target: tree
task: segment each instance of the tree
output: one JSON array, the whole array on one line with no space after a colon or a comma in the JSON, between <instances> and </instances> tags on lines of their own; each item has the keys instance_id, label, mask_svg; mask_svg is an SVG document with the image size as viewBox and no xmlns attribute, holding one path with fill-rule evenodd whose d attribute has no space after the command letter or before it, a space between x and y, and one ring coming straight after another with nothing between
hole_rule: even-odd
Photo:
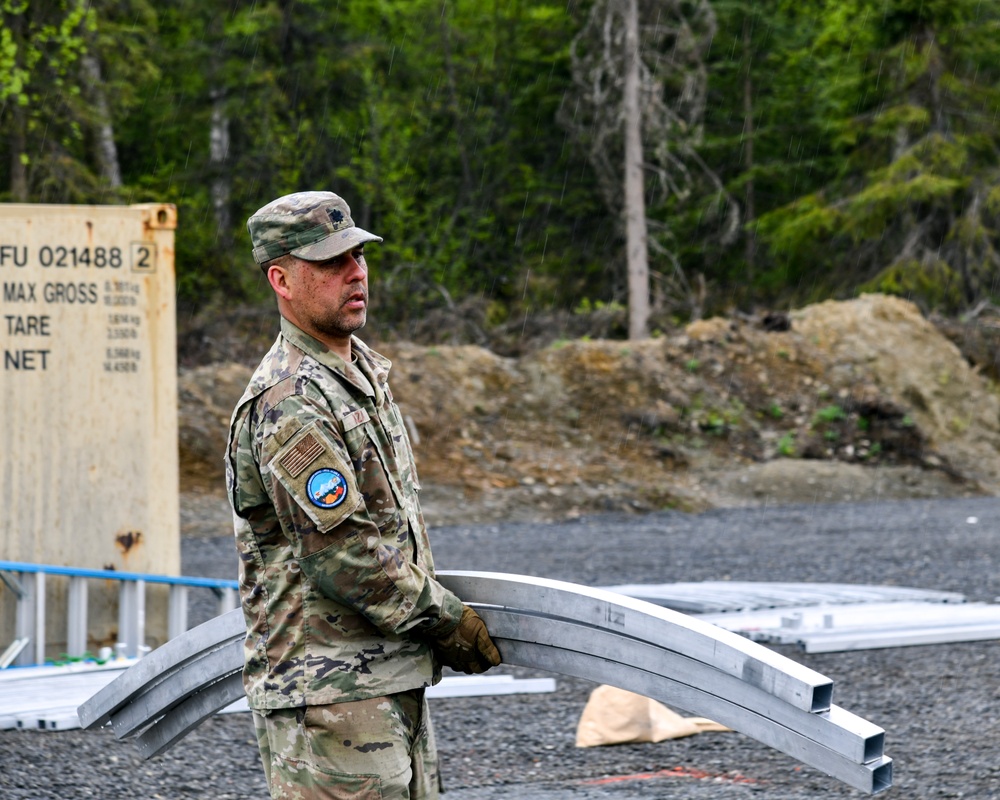
<instances>
[{"instance_id":1,"label":"tree","mask_svg":"<svg viewBox=\"0 0 1000 800\"><path fill-rule=\"evenodd\" d=\"M956 311L995 293L995 275L1000 263L1000 132L994 119L1000 101L1000 14L995 7L970 0L830 0L823 6L823 26L812 45L819 57L819 84L825 87L815 113L824 115L832 145L843 158L840 172L818 189L763 217L760 227L772 249L789 260L817 264L826 275L817 275L816 282L827 289L847 294L858 288L909 295L926 306Z\"/></svg>"},{"instance_id":2,"label":"tree","mask_svg":"<svg viewBox=\"0 0 1000 800\"><path fill-rule=\"evenodd\" d=\"M78 120L80 85L73 68L85 51L85 29L94 25L94 14L84 0L61 0L43 5L22 0L0 0L0 105L0 122L9 147L9 182L11 199L20 203L46 194L54 179L67 181L69 193L92 184L93 179L68 152L79 139L79 131L74 123Z\"/></svg>"},{"instance_id":3,"label":"tree","mask_svg":"<svg viewBox=\"0 0 1000 800\"><path fill-rule=\"evenodd\" d=\"M649 297L648 238L646 216L642 142L642 113L640 103L640 62L638 0L627 0L624 9L624 51L625 71L623 96L624 152L624 197L629 298L629 339L640 339L648 336Z\"/></svg>"},{"instance_id":4,"label":"tree","mask_svg":"<svg viewBox=\"0 0 1000 800\"><path fill-rule=\"evenodd\" d=\"M135 87L157 74L147 58L148 37L155 33L155 15L144 0L66 0L44 3L27 0L0 0L0 132L8 147L7 171L0 168L0 180L6 178L10 199L23 202L103 202L121 197L122 180L115 123L141 98Z\"/></svg>"},{"instance_id":5,"label":"tree","mask_svg":"<svg viewBox=\"0 0 1000 800\"><path fill-rule=\"evenodd\" d=\"M695 180L694 170L710 177L721 190L721 184L697 153L705 107L707 80L704 58L715 31L715 15L707 1L658 3L626 0L596 0L572 46L574 91L568 96L559 119L585 147L607 208L617 217L629 221L627 239L630 309L630 337L638 338L647 334L646 305L650 292L642 262L647 256L642 229L644 221L652 227L647 244L669 268L659 275L668 283L672 297L685 303L694 317L700 314L700 297L691 287L669 243L671 230L664 222L644 210L647 193L654 207L688 199ZM637 192L634 188L637 163L641 160L643 173L655 176L655 183ZM634 149L641 149L641 157L631 155Z\"/></svg>"}]
</instances>

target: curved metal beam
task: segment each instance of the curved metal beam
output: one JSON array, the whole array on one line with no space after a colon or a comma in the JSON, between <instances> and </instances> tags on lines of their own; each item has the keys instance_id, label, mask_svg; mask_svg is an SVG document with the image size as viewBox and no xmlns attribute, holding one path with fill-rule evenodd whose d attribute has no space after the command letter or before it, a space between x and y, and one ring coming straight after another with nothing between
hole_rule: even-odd
<instances>
[{"instance_id":1,"label":"curved metal beam","mask_svg":"<svg viewBox=\"0 0 1000 800\"><path fill-rule=\"evenodd\" d=\"M476 607L500 650L505 663L513 663L506 657L512 643L536 644L576 652L585 651L580 643L586 642L585 653L608 662L663 678L663 687L676 687L670 697L647 695L695 714L706 716L761 741L763 728L786 728L824 748L858 763L874 761L883 756L884 734L883 729L835 705L828 712L816 713L806 712L735 678L689 658L639 641L598 629L541 615L527 614L488 607ZM577 676L627 689L616 680L617 673L613 667L600 676ZM697 706L685 705L684 698L697 698ZM728 715L735 704L740 713ZM782 736L780 730L771 737L776 740Z\"/></svg>"},{"instance_id":2,"label":"curved metal beam","mask_svg":"<svg viewBox=\"0 0 1000 800\"><path fill-rule=\"evenodd\" d=\"M876 726L830 703L833 683L824 676L730 632L642 601L563 582L494 573L439 573L442 582L481 612L506 663L548 670L628 689L719 721L859 789L874 794L891 786L893 762L882 753L884 732ZM241 677L244 621L238 609L193 629L150 654L80 707L80 719L89 728L110 720L119 738L143 729L137 741L145 759L164 751L204 719L243 696Z\"/></svg>"},{"instance_id":3,"label":"curved metal beam","mask_svg":"<svg viewBox=\"0 0 1000 800\"><path fill-rule=\"evenodd\" d=\"M176 670L114 714L110 720L116 738L124 738L171 711L186 698L199 692L222 677L241 672L244 658L242 640L228 640L222 646L208 649L202 656L190 660L183 669Z\"/></svg>"},{"instance_id":4,"label":"curved metal beam","mask_svg":"<svg viewBox=\"0 0 1000 800\"><path fill-rule=\"evenodd\" d=\"M104 725L120 709L188 665L191 661L201 658L206 650L215 649L234 639L242 640L246 633L244 618L239 608L213 618L166 643L141 659L79 707L78 714L82 727L89 728Z\"/></svg>"},{"instance_id":5,"label":"curved metal beam","mask_svg":"<svg viewBox=\"0 0 1000 800\"><path fill-rule=\"evenodd\" d=\"M445 571L437 574L438 580L467 603L489 605L536 612L569 619L635 638L681 654L714 667L806 711L816 712L828 710L832 701L833 684L831 679L745 638L710 624L660 606L609 592L560 581L499 573L463 571Z\"/></svg>"},{"instance_id":6,"label":"curved metal beam","mask_svg":"<svg viewBox=\"0 0 1000 800\"><path fill-rule=\"evenodd\" d=\"M163 752L204 721L233 702L245 696L240 672L228 675L190 696L172 710L169 715L162 717L137 737L137 746L142 757L148 759Z\"/></svg>"},{"instance_id":7,"label":"curved metal beam","mask_svg":"<svg viewBox=\"0 0 1000 800\"><path fill-rule=\"evenodd\" d=\"M655 675L619 662L584 653L533 643L502 639L498 644L506 663L543 669L601 683L608 683L655 699L663 698L668 702L724 722L758 740L859 790L875 794L890 788L892 780L892 759L885 756L864 764L854 762L845 756L818 745L798 732L778 725L761 724L763 719L732 702L704 693L660 675Z\"/></svg>"}]
</instances>

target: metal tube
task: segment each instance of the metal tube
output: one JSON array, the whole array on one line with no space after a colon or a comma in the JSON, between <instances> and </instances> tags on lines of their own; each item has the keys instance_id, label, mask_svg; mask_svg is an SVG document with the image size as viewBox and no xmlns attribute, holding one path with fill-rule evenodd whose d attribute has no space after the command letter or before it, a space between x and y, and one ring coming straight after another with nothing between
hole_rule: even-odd
<instances>
[{"instance_id":1,"label":"metal tube","mask_svg":"<svg viewBox=\"0 0 1000 800\"><path fill-rule=\"evenodd\" d=\"M744 731L750 736L859 790L875 794L890 787L892 780L892 760L884 756L865 764L859 764L814 742L797 732L778 725L768 725L767 721L739 706L737 702L715 697L662 676L652 674L625 664L584 653L552 647L548 645L502 639L498 644L506 663L543 669L601 683L608 683L645 696L666 701L718 720L728 718L732 727Z\"/></svg>"},{"instance_id":2,"label":"metal tube","mask_svg":"<svg viewBox=\"0 0 1000 800\"><path fill-rule=\"evenodd\" d=\"M681 696L697 698L702 704L699 708L688 707L675 700L659 698L692 713L713 716L704 709L710 695L723 701L722 710L728 712L731 703L737 703L742 715L734 719L713 717L716 721L759 739L755 732L741 727L747 718L742 711L756 715L755 725L781 725L855 762L862 763L879 759L883 754L884 730L875 725L836 706L821 714L803 711L738 679L684 656L617 634L545 616L531 615L488 607L476 607L494 640L536 643L574 651L584 650L589 655L664 677L679 687L687 687L697 693ZM601 682L618 685L613 678L601 678ZM508 662L501 642L501 656Z\"/></svg>"},{"instance_id":3,"label":"metal tube","mask_svg":"<svg viewBox=\"0 0 1000 800\"><path fill-rule=\"evenodd\" d=\"M88 596L88 588L86 579L78 577L69 577L67 604L67 654L73 657L82 656L86 650L87 638Z\"/></svg>"},{"instance_id":4,"label":"metal tube","mask_svg":"<svg viewBox=\"0 0 1000 800\"><path fill-rule=\"evenodd\" d=\"M168 604L168 631L167 636L168 640L173 639L183 634L187 629L187 609L188 587L184 585L174 584L169 587Z\"/></svg>"},{"instance_id":5,"label":"metal tube","mask_svg":"<svg viewBox=\"0 0 1000 800\"><path fill-rule=\"evenodd\" d=\"M797 638L807 653L820 653L908 646L994 640L1000 637L1000 624L994 623L978 624L890 628L867 631L839 631L835 628L828 631L811 631Z\"/></svg>"},{"instance_id":6,"label":"metal tube","mask_svg":"<svg viewBox=\"0 0 1000 800\"><path fill-rule=\"evenodd\" d=\"M34 579L22 573L18 573L16 577L11 578L18 585L16 607L15 634L16 640L26 642L13 657L14 663L20 666L25 666L31 663L31 652L28 647L35 634L34 626L35 616L34 606L36 593Z\"/></svg>"},{"instance_id":7,"label":"metal tube","mask_svg":"<svg viewBox=\"0 0 1000 800\"><path fill-rule=\"evenodd\" d=\"M245 625L241 610L236 610L225 615L216 617L188 631L183 635L164 644L136 663L80 706L78 711L81 723L85 728L99 727L107 723L112 715L173 672L184 667L191 659L196 658L204 651L222 644L228 639L242 639L245 635Z\"/></svg>"},{"instance_id":8,"label":"metal tube","mask_svg":"<svg viewBox=\"0 0 1000 800\"><path fill-rule=\"evenodd\" d=\"M217 647L211 648L187 662L182 669L172 671L161 681L153 685L143 693L141 704L133 703L123 708L110 719L116 738L123 738L148 724L151 719L155 719L169 713L189 696L196 694L220 679L236 672L241 672L243 660L242 641L230 640Z\"/></svg>"},{"instance_id":9,"label":"metal tube","mask_svg":"<svg viewBox=\"0 0 1000 800\"><path fill-rule=\"evenodd\" d=\"M832 699L833 684L830 679L741 636L660 606L608 592L559 581L498 573L449 571L437 573L438 580L466 602L513 608L561 617L643 640L710 665L806 711L823 711L829 709Z\"/></svg>"},{"instance_id":10,"label":"metal tube","mask_svg":"<svg viewBox=\"0 0 1000 800\"><path fill-rule=\"evenodd\" d=\"M613 659L539 643L515 640L499 636L495 639L507 664L542 669L620 687L710 717L831 776L853 787L874 795L891 786L893 760L881 755L863 764L818 742L804 733L785 726L740 705L739 700L718 697L700 689ZM242 679L240 673L231 673L195 692L158 719L138 737L139 750L144 758L152 757L166 749L206 718L242 696ZM837 726L830 716L806 714L819 726L824 719L830 726ZM839 708L830 715L842 712Z\"/></svg>"},{"instance_id":11,"label":"metal tube","mask_svg":"<svg viewBox=\"0 0 1000 800\"><path fill-rule=\"evenodd\" d=\"M833 682L807 668L727 631L647 603L562 582L493 573L448 573L438 576L466 602L477 605L507 664L545 669L627 689L712 718L796 758L856 788L875 794L891 786L893 761L882 754L884 733L876 726L829 703ZM88 728L121 714L129 722L115 723L116 731L134 731L151 722L151 726L138 737L144 758L163 751L206 717L243 696L241 643L245 634L242 612L236 609L176 638L139 662L80 708L81 722Z\"/></svg>"},{"instance_id":12,"label":"metal tube","mask_svg":"<svg viewBox=\"0 0 1000 800\"><path fill-rule=\"evenodd\" d=\"M45 621L46 611L46 583L45 574L40 572L34 574L34 635L33 639L35 663L42 665L45 661L46 631Z\"/></svg>"},{"instance_id":13,"label":"metal tube","mask_svg":"<svg viewBox=\"0 0 1000 800\"><path fill-rule=\"evenodd\" d=\"M203 721L244 695L241 674L229 674L206 689L191 696L175 708L169 715L162 718L137 737L137 746L141 756L146 760L163 752Z\"/></svg>"},{"instance_id":14,"label":"metal tube","mask_svg":"<svg viewBox=\"0 0 1000 800\"><path fill-rule=\"evenodd\" d=\"M223 587L217 590L218 600L218 613L223 614L227 613L238 607L239 603L238 593L235 588L227 587Z\"/></svg>"}]
</instances>

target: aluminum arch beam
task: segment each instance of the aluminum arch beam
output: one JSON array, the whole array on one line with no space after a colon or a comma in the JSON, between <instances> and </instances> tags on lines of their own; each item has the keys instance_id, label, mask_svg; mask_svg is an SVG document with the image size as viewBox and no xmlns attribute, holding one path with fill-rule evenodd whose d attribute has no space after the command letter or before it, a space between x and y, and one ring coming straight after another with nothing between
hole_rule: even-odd
<instances>
[{"instance_id":1,"label":"aluminum arch beam","mask_svg":"<svg viewBox=\"0 0 1000 800\"><path fill-rule=\"evenodd\" d=\"M78 715L83 728L98 727L105 724L120 710L133 703L141 702L141 697L203 657L207 651L219 648L234 640L242 641L246 634L244 618L239 608L211 619L164 644L138 661L121 675L103 688L79 707Z\"/></svg>"},{"instance_id":2,"label":"aluminum arch beam","mask_svg":"<svg viewBox=\"0 0 1000 800\"><path fill-rule=\"evenodd\" d=\"M883 756L884 729L835 705L823 713L806 712L735 678L694 660L636 640L605 631L555 618L487 607L476 607L495 641L499 641L505 663L515 663L506 658L512 643L537 644L593 656L614 665L648 673L664 680L661 685L670 695L647 695L695 714L707 716L762 742L763 728L775 728L767 743L784 752L789 751L772 743L786 735L778 729L783 728L816 744L818 754L824 749L857 763L876 761ZM612 665L596 682L622 686ZM686 697L697 700L697 706L685 705ZM535 664L516 664L531 667Z\"/></svg>"},{"instance_id":3,"label":"aluminum arch beam","mask_svg":"<svg viewBox=\"0 0 1000 800\"><path fill-rule=\"evenodd\" d=\"M655 674L674 676L675 682L695 687L706 696L738 697L741 706L765 721L792 728L820 744L858 762L870 761L882 755L884 736L882 729L836 706L823 714L805 712L710 666L631 638L565 620L522 612L478 607L496 639L546 644L568 650L579 650L581 641L587 643L587 653L612 661L618 661ZM180 665L163 665L159 681L134 688L131 701L110 716L112 727L117 738L125 738L154 720L154 725L169 728L175 725L187 726L171 718L180 715L172 710L187 698L212 686L220 677L239 672L242 666L242 645L238 638L226 638L220 643L203 639L204 651L187 659ZM716 719L756 738L754 732L731 719ZM238 692L221 698L218 702L238 700ZM241 617L232 624L243 626ZM706 710L686 709L711 715ZM159 650L149 658L163 656Z\"/></svg>"},{"instance_id":4,"label":"aluminum arch beam","mask_svg":"<svg viewBox=\"0 0 1000 800\"><path fill-rule=\"evenodd\" d=\"M706 624L686 624L694 621L666 609L613 594L561 582L492 573L444 573L439 576L467 602L489 604L481 609L507 663L552 670L637 691L724 723L866 792L877 793L891 785L891 760L882 755L882 730L829 703L833 685L828 679L743 638ZM116 730L134 732L147 725L137 741L145 758L161 753L204 719L242 696L240 642L245 634L241 612L237 609L194 629L148 655L79 709L84 727L94 727L122 715Z\"/></svg>"},{"instance_id":5,"label":"aluminum arch beam","mask_svg":"<svg viewBox=\"0 0 1000 800\"><path fill-rule=\"evenodd\" d=\"M442 571L437 574L438 580L468 604L491 605L561 617L641 640L710 665L805 711L818 712L828 710L832 701L833 684L830 679L743 637L692 617L643 601L606 591L548 579L491 572Z\"/></svg>"},{"instance_id":6,"label":"aluminum arch beam","mask_svg":"<svg viewBox=\"0 0 1000 800\"><path fill-rule=\"evenodd\" d=\"M731 724L742 716L743 720L733 727L752 731L752 737L859 790L872 794L880 793L892 786L892 759L884 755L873 761L861 764L815 743L796 731L775 725L760 724L763 719L738 705L738 699L732 702L709 695L696 689L622 663L580 652L534 643L500 639L498 643L506 663L543 669L561 674L614 685L655 699L662 696L667 702L700 712L704 709L716 720L727 718Z\"/></svg>"},{"instance_id":7,"label":"aluminum arch beam","mask_svg":"<svg viewBox=\"0 0 1000 800\"><path fill-rule=\"evenodd\" d=\"M147 725L150 720L158 719L169 713L187 698L200 692L223 676L240 673L236 676L242 680L241 676L244 656L242 640L228 640L222 646L208 649L199 657L188 663L185 668L174 671L167 677L153 686L111 717L111 723L115 736L121 740ZM238 692L243 693L241 683Z\"/></svg>"},{"instance_id":8,"label":"aluminum arch beam","mask_svg":"<svg viewBox=\"0 0 1000 800\"><path fill-rule=\"evenodd\" d=\"M188 697L167 715L161 718L137 737L137 746L142 758L149 759L165 751L202 722L227 706L245 696L241 672L235 672L227 675Z\"/></svg>"}]
</instances>

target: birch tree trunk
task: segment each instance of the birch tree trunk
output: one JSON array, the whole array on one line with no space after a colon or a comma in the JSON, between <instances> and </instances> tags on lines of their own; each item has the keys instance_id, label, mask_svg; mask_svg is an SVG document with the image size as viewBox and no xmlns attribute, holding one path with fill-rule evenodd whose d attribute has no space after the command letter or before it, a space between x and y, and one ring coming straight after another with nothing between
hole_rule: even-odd
<instances>
[{"instance_id":1,"label":"birch tree trunk","mask_svg":"<svg viewBox=\"0 0 1000 800\"><path fill-rule=\"evenodd\" d=\"M209 156L210 196L216 228L216 246L229 250L232 245L232 221L231 204L232 184L229 166L230 134L230 117L228 107L229 92L225 76L226 61L229 54L225 20L235 16L239 4L238 0L231 0L228 4L215 4L207 30L213 50L208 66L208 82L211 111L209 127Z\"/></svg>"},{"instance_id":2,"label":"birch tree trunk","mask_svg":"<svg viewBox=\"0 0 1000 800\"><path fill-rule=\"evenodd\" d=\"M230 145L230 121L226 107L225 92L219 88L212 92L212 110L211 114L209 152L212 178L211 185L211 196L216 226L217 242L226 247L230 242L232 222L230 207L231 187L230 178L226 164Z\"/></svg>"},{"instance_id":3,"label":"birch tree trunk","mask_svg":"<svg viewBox=\"0 0 1000 800\"><path fill-rule=\"evenodd\" d=\"M652 313L651 281L655 276L665 290L656 297L658 314L670 303L698 315L702 302L692 290L670 240L670 224L661 218L667 202L679 207L688 200L696 183L707 178L715 188L726 218L722 236L728 239L738 234L739 204L732 202L721 181L696 152L707 96L705 57L716 28L715 15L708 0L595 0L570 48L574 87L561 106L558 119L585 148L595 174L596 184L609 210L620 220L625 238L626 290L628 298L629 338L647 337ZM650 257L667 268L664 272L650 270Z\"/></svg>"},{"instance_id":4,"label":"birch tree trunk","mask_svg":"<svg viewBox=\"0 0 1000 800\"><path fill-rule=\"evenodd\" d=\"M105 92L99 62L92 53L85 53L81 59L81 65L96 114L96 131L94 153L102 177L113 190L122 187L120 167L109 106Z\"/></svg>"},{"instance_id":5,"label":"birch tree trunk","mask_svg":"<svg viewBox=\"0 0 1000 800\"><path fill-rule=\"evenodd\" d=\"M642 127L642 110L640 106L640 84L638 0L625 0L625 75L623 104L625 143L625 209L629 310L629 338L634 340L648 337L648 323L650 311L648 249L643 166Z\"/></svg>"}]
</instances>

